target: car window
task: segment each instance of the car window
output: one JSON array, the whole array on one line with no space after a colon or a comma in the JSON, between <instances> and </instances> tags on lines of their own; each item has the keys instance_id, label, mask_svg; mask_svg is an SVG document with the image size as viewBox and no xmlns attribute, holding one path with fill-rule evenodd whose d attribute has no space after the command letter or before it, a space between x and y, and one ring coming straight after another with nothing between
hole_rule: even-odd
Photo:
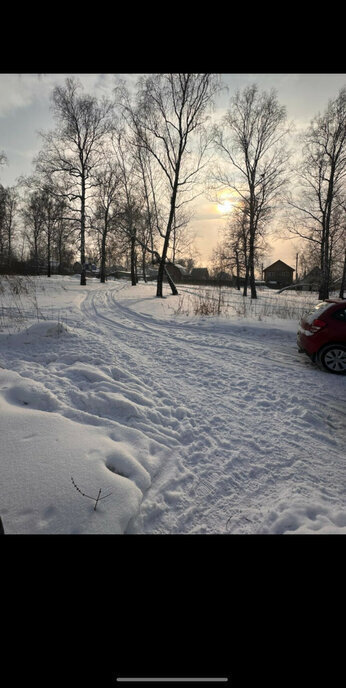
<instances>
[{"instance_id":1,"label":"car window","mask_svg":"<svg viewBox=\"0 0 346 688\"><path fill-rule=\"evenodd\" d=\"M332 317L336 319L345 323L346 323L346 308L342 308L344 309L338 310L335 312L334 312Z\"/></svg>"},{"instance_id":2,"label":"car window","mask_svg":"<svg viewBox=\"0 0 346 688\"><path fill-rule=\"evenodd\" d=\"M317 318L324 312L329 308L333 305L332 304L324 301L318 303L310 310L305 314L304 315L304 319L306 322L311 324L315 318Z\"/></svg>"}]
</instances>

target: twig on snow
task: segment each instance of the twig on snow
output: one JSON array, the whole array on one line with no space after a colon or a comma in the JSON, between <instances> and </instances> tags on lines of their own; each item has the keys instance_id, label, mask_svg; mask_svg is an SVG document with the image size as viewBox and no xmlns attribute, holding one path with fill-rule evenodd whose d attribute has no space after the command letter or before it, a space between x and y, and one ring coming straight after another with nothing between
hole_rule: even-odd
<instances>
[{"instance_id":1,"label":"twig on snow","mask_svg":"<svg viewBox=\"0 0 346 688\"><path fill-rule=\"evenodd\" d=\"M94 511L96 510L98 502L106 498L112 494L113 493L109 493L101 497L101 493L102 491L100 487L98 494L96 498L86 494L78 487L74 480L72 476L71 475L71 480L73 485L78 492L83 496L93 500L94 501L95 501Z\"/></svg>"}]
</instances>

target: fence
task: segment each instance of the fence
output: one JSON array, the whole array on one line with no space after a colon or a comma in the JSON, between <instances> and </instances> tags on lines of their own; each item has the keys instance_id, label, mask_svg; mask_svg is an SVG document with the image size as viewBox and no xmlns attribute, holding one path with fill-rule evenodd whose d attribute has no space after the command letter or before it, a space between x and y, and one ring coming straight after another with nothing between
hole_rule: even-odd
<instances>
[{"instance_id":1,"label":"fence","mask_svg":"<svg viewBox=\"0 0 346 688\"><path fill-rule=\"evenodd\" d=\"M220 314L225 315L232 312L245 317L254 317L259 319L263 317L272 316L287 319L298 319L319 301L318 293L314 292L299 292L293 297L287 297L285 293L281 295L275 294L268 294L265 288L258 288L258 299L252 299L251 296L245 297L239 291L232 288L223 289L222 287L213 286L202 290L197 286L183 284L179 286L179 293L205 301L210 300L221 304Z\"/></svg>"}]
</instances>

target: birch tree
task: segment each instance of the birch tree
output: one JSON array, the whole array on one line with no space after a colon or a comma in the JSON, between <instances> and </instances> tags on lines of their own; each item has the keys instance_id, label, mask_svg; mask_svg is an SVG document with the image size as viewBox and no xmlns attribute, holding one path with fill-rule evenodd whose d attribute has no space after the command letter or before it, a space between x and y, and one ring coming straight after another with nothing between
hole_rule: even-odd
<instances>
[{"instance_id":1,"label":"birch tree","mask_svg":"<svg viewBox=\"0 0 346 688\"><path fill-rule=\"evenodd\" d=\"M154 262L157 255L157 241L160 235L160 229L162 222L162 212L158 197L160 194L160 182L155 171L152 159L147 150L141 147L140 143L135 138L133 151L136 164L139 195L139 203L142 209L142 214L140 226L137 236L137 240L140 244L142 256L142 269L144 282L146 279L146 256L150 255L150 262Z\"/></svg>"},{"instance_id":2,"label":"birch tree","mask_svg":"<svg viewBox=\"0 0 346 688\"><path fill-rule=\"evenodd\" d=\"M36 170L51 180L52 192L68 201L70 214L79 227L81 271L81 286L86 284L85 258L86 244L86 231L88 224L88 213L87 202L90 191L96 184L95 173L104 160L104 150L103 145L105 138L111 132L113 125L111 116L112 108L111 104L105 100L99 101L94 97L81 92L81 84L73 78L67 78L64 86L58 86L54 88L52 96L53 113L57 123L56 130L41 134L44 142L44 147L36 159Z\"/></svg>"},{"instance_id":3,"label":"birch tree","mask_svg":"<svg viewBox=\"0 0 346 688\"><path fill-rule=\"evenodd\" d=\"M139 146L151 156L160 170L166 186L167 200L164 217L160 230L162 245L159 261L157 288L157 297L163 297L163 279L175 216L177 209L193 198L193 186L204 163L206 149L209 142L207 137L202 135L197 143L197 133L203 134L207 111L217 87L216 79L210 74L155 74L139 79L136 104L132 106L126 93L122 91L120 102L123 112ZM174 284L170 282L172 293L178 294Z\"/></svg>"},{"instance_id":4,"label":"birch tree","mask_svg":"<svg viewBox=\"0 0 346 688\"><path fill-rule=\"evenodd\" d=\"M340 233L345 231L340 212L344 215L346 204L346 88L342 88L335 99L330 100L325 112L316 116L300 138L303 159L298 169L298 176L301 186L300 198L289 198L289 205L297 211L297 219L291 231L302 238L313 243L318 247L322 277L319 290L319 299L326 299L329 295L333 250L340 244L339 237Z\"/></svg>"},{"instance_id":5,"label":"birch tree","mask_svg":"<svg viewBox=\"0 0 346 688\"><path fill-rule=\"evenodd\" d=\"M137 272L137 258L138 228L141 216L138 199L138 181L135 156L128 137L128 133L124 129L118 130L112 138L113 150L120 175L120 183L122 191L122 210L119 216L118 223L130 248L130 260L131 280L132 286L136 286L138 281Z\"/></svg>"},{"instance_id":6,"label":"birch tree","mask_svg":"<svg viewBox=\"0 0 346 688\"><path fill-rule=\"evenodd\" d=\"M275 202L282 190L286 180L287 164L289 155L284 143L284 138L291 128L286 125L286 109L278 103L275 90L259 93L256 83L237 92L231 100L230 107L219 125L215 126L214 133L215 146L222 162L216 166L213 176L214 184L221 189L228 188L235 192L240 198L249 223L249 241L248 254L249 276L252 298L257 298L255 283L255 248L259 231L264 232L273 212Z\"/></svg>"},{"instance_id":7,"label":"birch tree","mask_svg":"<svg viewBox=\"0 0 346 688\"><path fill-rule=\"evenodd\" d=\"M97 178L98 184L95 214L95 227L100 239L100 253L101 257L100 272L100 282L105 284L106 278L106 268L107 246L108 238L111 231L115 229L115 224L120 212L120 190L122 179L121 172L118 165L109 160L107 165L98 173Z\"/></svg>"},{"instance_id":8,"label":"birch tree","mask_svg":"<svg viewBox=\"0 0 346 688\"><path fill-rule=\"evenodd\" d=\"M39 272L39 263L43 256L44 249L43 246L44 238L45 216L42 193L38 190L32 192L26 197L21 211L24 225L24 236L30 248L31 255L34 261L37 272Z\"/></svg>"},{"instance_id":9,"label":"birch tree","mask_svg":"<svg viewBox=\"0 0 346 688\"><path fill-rule=\"evenodd\" d=\"M14 255L13 244L16 228L16 216L18 208L19 198L17 189L14 186L5 188L0 186L0 256L7 264L9 266Z\"/></svg>"},{"instance_id":10,"label":"birch tree","mask_svg":"<svg viewBox=\"0 0 346 688\"><path fill-rule=\"evenodd\" d=\"M344 293L345 295L346 285L346 249L345 247L344 253L343 268L341 280L339 295L340 298L345 298Z\"/></svg>"}]
</instances>

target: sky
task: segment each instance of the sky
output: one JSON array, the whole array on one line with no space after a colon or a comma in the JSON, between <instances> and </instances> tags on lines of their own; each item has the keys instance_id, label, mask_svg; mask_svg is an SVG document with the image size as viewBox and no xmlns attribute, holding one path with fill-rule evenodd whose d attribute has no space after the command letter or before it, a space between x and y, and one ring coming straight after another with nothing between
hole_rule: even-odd
<instances>
[{"instance_id":1,"label":"sky","mask_svg":"<svg viewBox=\"0 0 346 688\"><path fill-rule=\"evenodd\" d=\"M43 144L38 131L46 131L54 127L54 121L50 109L50 95L55 85L64 83L65 79L73 74L9 74L0 74L0 151L7 153L8 165L0 169L0 182L5 186L13 185L18 177L32 173L32 160ZM276 89L279 103L286 106L288 121L294 121L297 132L305 128L314 116L324 111L330 98L334 98L342 87L346 85L346 73L304 74L274 73L258 74L221 74L222 83L226 87L215 101L215 116L222 115L227 109L231 96L238 90L256 82L260 90ZM212 203L207 197L201 196L198 203L194 203L195 212L191 224L191 229L196 236L195 245L199 254L198 264L206 265L210 262L211 252L219 240L227 215L217 203ZM76 74L86 91L94 95L111 97L115 81L115 74ZM282 259L295 268L295 256L298 248L296 240L278 238L270 238L270 249L266 255L265 266L278 259ZM135 85L138 74L121 74L127 81L130 87Z\"/></svg>"}]
</instances>

